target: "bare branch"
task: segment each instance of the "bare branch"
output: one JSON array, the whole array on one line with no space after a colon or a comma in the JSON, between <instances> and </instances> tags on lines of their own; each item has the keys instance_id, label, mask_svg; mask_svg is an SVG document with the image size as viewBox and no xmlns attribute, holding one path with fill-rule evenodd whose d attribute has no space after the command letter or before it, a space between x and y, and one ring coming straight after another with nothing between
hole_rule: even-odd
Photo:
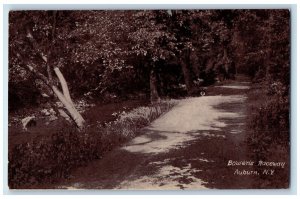
<instances>
[{"instance_id":1,"label":"bare branch","mask_svg":"<svg viewBox=\"0 0 300 199\"><path fill-rule=\"evenodd\" d=\"M48 80L46 76L45 76L33 67L32 65L28 64L20 64L20 66L26 70L30 71L32 73L40 79L48 86L50 87L49 81ZM23 63L23 59L24 60L20 54L18 53L17 52L17 56L21 61L21 63Z\"/></svg>"},{"instance_id":2,"label":"bare branch","mask_svg":"<svg viewBox=\"0 0 300 199\"><path fill-rule=\"evenodd\" d=\"M47 61L47 56L43 54L42 50L39 48L37 43L33 36L29 27L26 28L27 33L26 37L28 38L31 43L33 47L38 53L44 62L47 63L48 59Z\"/></svg>"},{"instance_id":3,"label":"bare branch","mask_svg":"<svg viewBox=\"0 0 300 199\"><path fill-rule=\"evenodd\" d=\"M51 57L53 50L53 46L55 42L55 37L56 21L56 11L53 11L53 17L52 34L52 39L50 43L50 46L48 46L48 50L47 55L48 59L46 63L47 69L48 77L50 84L53 84L53 79L51 69Z\"/></svg>"}]
</instances>

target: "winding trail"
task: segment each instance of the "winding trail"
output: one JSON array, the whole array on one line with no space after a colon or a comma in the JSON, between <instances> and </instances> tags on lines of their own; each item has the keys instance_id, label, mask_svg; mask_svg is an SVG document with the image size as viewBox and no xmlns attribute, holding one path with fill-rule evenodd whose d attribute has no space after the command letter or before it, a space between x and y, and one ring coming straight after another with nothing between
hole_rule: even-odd
<instances>
[{"instance_id":1,"label":"winding trail","mask_svg":"<svg viewBox=\"0 0 300 199\"><path fill-rule=\"evenodd\" d=\"M72 174L72 178L65 181L57 188L78 189L109 189L142 190L175 190L182 189L197 190L211 188L250 188L251 176L240 176L234 175L234 168L227 166L229 160L247 160L247 150L244 142L245 138L245 109L246 91L249 87L247 82L235 82L224 86L215 87L213 93L219 94L217 95L190 98L182 100L171 110L156 120L146 128L142 129L142 134L131 141L121 148L114 150L101 160L95 161L90 164L86 167L82 167L78 169ZM236 91L233 94L225 95L221 94L232 90Z\"/></svg>"}]
</instances>

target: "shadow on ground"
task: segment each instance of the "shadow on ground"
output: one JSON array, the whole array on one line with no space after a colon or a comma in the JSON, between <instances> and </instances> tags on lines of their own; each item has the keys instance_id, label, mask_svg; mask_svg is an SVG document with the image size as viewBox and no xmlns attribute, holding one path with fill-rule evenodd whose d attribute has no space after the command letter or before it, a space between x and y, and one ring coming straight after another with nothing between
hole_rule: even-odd
<instances>
[{"instance_id":1,"label":"shadow on ground","mask_svg":"<svg viewBox=\"0 0 300 199\"><path fill-rule=\"evenodd\" d=\"M73 174L70 179L66 180L54 188L115 189L144 190L169 190L188 189L192 190L209 189L243 189L266 188L266 183L264 178L260 175L237 175L235 170L257 170L256 166L228 166L228 161L254 161L246 141L247 136L246 123L247 104L243 101L228 102L219 104L212 107L220 112L233 113L237 113L238 117L217 118L216 122L225 126L216 126L215 130L212 124L210 130L201 130L190 132L171 132L142 129L143 133L123 147L115 150L106 155L102 160L96 161L83 168L78 168ZM211 94L217 93L220 95L237 95L246 94L248 90L215 87L210 89Z\"/></svg>"}]
</instances>

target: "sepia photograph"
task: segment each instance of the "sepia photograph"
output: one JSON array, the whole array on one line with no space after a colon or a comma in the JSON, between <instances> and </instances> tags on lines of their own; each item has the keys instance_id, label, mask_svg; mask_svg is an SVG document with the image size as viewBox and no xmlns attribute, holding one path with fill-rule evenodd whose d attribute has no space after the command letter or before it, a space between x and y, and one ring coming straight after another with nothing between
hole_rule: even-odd
<instances>
[{"instance_id":1,"label":"sepia photograph","mask_svg":"<svg viewBox=\"0 0 300 199\"><path fill-rule=\"evenodd\" d=\"M9 10L8 26L8 186L10 190L54 189L59 190L174 190L257 189L289 189L291 167L290 142L291 38L291 14L289 9L166 9L138 10Z\"/></svg>"}]
</instances>

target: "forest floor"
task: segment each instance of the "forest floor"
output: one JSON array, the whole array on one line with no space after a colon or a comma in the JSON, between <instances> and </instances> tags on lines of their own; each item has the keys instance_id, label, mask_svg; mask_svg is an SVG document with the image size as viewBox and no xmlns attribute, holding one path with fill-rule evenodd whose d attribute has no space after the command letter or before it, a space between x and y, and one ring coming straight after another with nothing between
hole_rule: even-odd
<instances>
[{"instance_id":1,"label":"forest floor","mask_svg":"<svg viewBox=\"0 0 300 199\"><path fill-rule=\"evenodd\" d=\"M141 129L141 134L123 146L110 152L100 160L97 160L75 170L69 178L50 188L71 189L114 189L137 190L172 190L185 189L194 190L214 188L236 189L241 188L251 188L256 174L246 175L241 175L236 171L253 170L252 166L231 166L227 164L231 161L250 161L246 141L246 114L247 106L245 102L250 83L249 81L240 79L235 81L231 81L208 88L208 96L183 99L167 113L156 120L148 127Z\"/></svg>"},{"instance_id":2,"label":"forest floor","mask_svg":"<svg viewBox=\"0 0 300 199\"><path fill-rule=\"evenodd\" d=\"M49 122L49 118L40 113L41 108L37 108L26 109L25 111L12 113L9 114L9 122L10 120L8 139L9 147L10 149L19 144L36 140L42 139L46 137L51 137L52 134L57 132L59 130L73 125L63 119L60 119ZM123 111L127 111L126 112L138 107L147 105L149 103L145 100L128 100L116 103L95 104L82 113L83 116L89 124L102 124L107 123L113 121L117 119L117 114L115 115L114 113L118 113ZM28 131L24 132L21 121L25 117L32 115L36 116L36 125L31 127Z\"/></svg>"}]
</instances>

